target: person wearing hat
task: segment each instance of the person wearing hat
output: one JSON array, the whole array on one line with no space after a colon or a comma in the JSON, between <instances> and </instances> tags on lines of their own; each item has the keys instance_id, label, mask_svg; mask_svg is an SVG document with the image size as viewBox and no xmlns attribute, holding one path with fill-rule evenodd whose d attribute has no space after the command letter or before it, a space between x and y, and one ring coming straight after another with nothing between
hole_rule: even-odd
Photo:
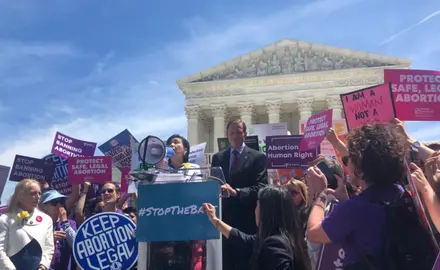
<instances>
[{"instance_id":1,"label":"person wearing hat","mask_svg":"<svg viewBox=\"0 0 440 270\"><path fill-rule=\"evenodd\" d=\"M72 248L76 232L76 223L72 220L68 219L65 207L66 197L55 190L46 190L42 195L41 200L40 209L45 213L51 217L53 221L54 239L55 250L50 269L56 270L61 269L72 270L76 270L76 264L72 254Z\"/></svg>"}]
</instances>

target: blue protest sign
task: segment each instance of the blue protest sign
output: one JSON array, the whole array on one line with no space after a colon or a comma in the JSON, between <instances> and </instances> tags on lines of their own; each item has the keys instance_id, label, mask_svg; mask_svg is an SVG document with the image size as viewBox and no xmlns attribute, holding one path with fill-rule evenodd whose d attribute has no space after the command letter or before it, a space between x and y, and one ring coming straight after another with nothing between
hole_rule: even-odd
<instances>
[{"instance_id":1,"label":"blue protest sign","mask_svg":"<svg viewBox=\"0 0 440 270\"><path fill-rule=\"evenodd\" d=\"M140 242L175 241L197 240L220 239L219 233L210 222L202 207L202 203L210 203L217 208L217 216L219 211L219 202L220 186L218 182L214 181L207 181L203 182L140 185L138 189L138 209L136 238Z\"/></svg>"},{"instance_id":2,"label":"blue protest sign","mask_svg":"<svg viewBox=\"0 0 440 270\"><path fill-rule=\"evenodd\" d=\"M67 182L68 170L68 163L67 159L58 156L53 154L50 154L45 156L41 159L53 162L55 165L55 169L53 177L51 183L52 188L56 190L62 194L67 196L70 195L72 186Z\"/></svg>"},{"instance_id":3,"label":"blue protest sign","mask_svg":"<svg viewBox=\"0 0 440 270\"><path fill-rule=\"evenodd\" d=\"M137 260L138 254L138 244L135 238L134 231L136 227L134 223L128 218L120 214L109 212L105 212L93 216L89 218L78 228L73 247L73 255L79 267L83 270L99 270L103 269L116 270L124 270L129 269L134 265Z\"/></svg>"}]
</instances>

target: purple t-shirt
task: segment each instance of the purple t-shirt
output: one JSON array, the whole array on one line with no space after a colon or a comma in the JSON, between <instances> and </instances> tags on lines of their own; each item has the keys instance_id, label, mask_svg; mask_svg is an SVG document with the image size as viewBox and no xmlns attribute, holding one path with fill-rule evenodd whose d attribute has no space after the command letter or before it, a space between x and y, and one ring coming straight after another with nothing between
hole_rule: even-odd
<instances>
[{"instance_id":1,"label":"purple t-shirt","mask_svg":"<svg viewBox=\"0 0 440 270\"><path fill-rule=\"evenodd\" d=\"M397 197L399 193L398 187L392 185L386 186L372 186L363 191L359 196L352 196L349 200L339 203L329 215L322 221L322 226L327 235L332 242L341 246L345 252L345 259L346 265L365 261L358 252L360 251L371 256L371 261L379 263L383 261L384 249L383 242L386 235L386 213L384 207L378 203L371 202L370 200L381 201L390 201Z\"/></svg>"},{"instance_id":2,"label":"purple t-shirt","mask_svg":"<svg viewBox=\"0 0 440 270\"><path fill-rule=\"evenodd\" d=\"M68 243L67 239L65 239L61 241L56 241L56 244L54 254L55 259L53 260L54 264L50 266L50 270L56 270L63 269L70 270L70 269L74 270L76 269L76 265L73 258L72 254L72 250ZM54 231L58 231L62 230L62 226L61 222L57 222L54 226ZM74 231L76 231L77 230L75 221L69 219L70 226L71 226Z\"/></svg>"}]
</instances>

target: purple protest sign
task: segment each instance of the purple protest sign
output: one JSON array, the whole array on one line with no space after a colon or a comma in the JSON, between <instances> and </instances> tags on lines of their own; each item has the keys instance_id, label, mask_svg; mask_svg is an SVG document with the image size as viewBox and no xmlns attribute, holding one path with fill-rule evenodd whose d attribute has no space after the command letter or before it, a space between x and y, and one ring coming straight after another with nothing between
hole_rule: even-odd
<instances>
[{"instance_id":1,"label":"purple protest sign","mask_svg":"<svg viewBox=\"0 0 440 270\"><path fill-rule=\"evenodd\" d=\"M316 159L320 150L320 146L315 149L303 152L299 152L299 146L302 139L304 135L283 135L279 136L266 136L266 154L268 162L268 169L293 168L307 168L312 161Z\"/></svg>"},{"instance_id":2,"label":"purple protest sign","mask_svg":"<svg viewBox=\"0 0 440 270\"><path fill-rule=\"evenodd\" d=\"M16 155L14 162L9 179L12 181L16 181L18 182L26 178L49 183L51 182L54 174L55 164L52 162L40 159L24 156Z\"/></svg>"},{"instance_id":3,"label":"purple protest sign","mask_svg":"<svg viewBox=\"0 0 440 270\"><path fill-rule=\"evenodd\" d=\"M2 194L10 171L10 167L5 166L1 165L0 166L0 198Z\"/></svg>"},{"instance_id":4,"label":"purple protest sign","mask_svg":"<svg viewBox=\"0 0 440 270\"><path fill-rule=\"evenodd\" d=\"M95 143L80 140L70 137L59 132L57 132L54 141L51 153L55 155L59 156L63 158L76 157L89 157L94 156L95 149L97 144Z\"/></svg>"},{"instance_id":5,"label":"purple protest sign","mask_svg":"<svg viewBox=\"0 0 440 270\"><path fill-rule=\"evenodd\" d=\"M305 127L304 136L300 144L300 151L303 152L309 150L314 149L319 146L325 137L329 128L332 127L332 109L330 109L313 115L308 119Z\"/></svg>"},{"instance_id":6,"label":"purple protest sign","mask_svg":"<svg viewBox=\"0 0 440 270\"><path fill-rule=\"evenodd\" d=\"M322 244L319 257L317 264L317 270L342 270L344 265L345 251L338 245L332 243L328 244ZM337 203L338 202L332 202L326 215L330 214L333 210Z\"/></svg>"}]
</instances>

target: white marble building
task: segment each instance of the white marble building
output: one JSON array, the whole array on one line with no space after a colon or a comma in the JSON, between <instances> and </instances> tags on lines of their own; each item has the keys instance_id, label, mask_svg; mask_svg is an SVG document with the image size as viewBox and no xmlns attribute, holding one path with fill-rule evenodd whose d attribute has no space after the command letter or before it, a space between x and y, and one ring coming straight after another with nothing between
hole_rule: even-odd
<instances>
[{"instance_id":1,"label":"white marble building","mask_svg":"<svg viewBox=\"0 0 440 270\"><path fill-rule=\"evenodd\" d=\"M407 69L412 64L410 60L367 53L288 39L284 39L271 45L236 58L216 66L181 79L177 82L186 98L185 109L188 121L188 139L191 145L207 141L207 153L217 152L217 137L225 137L225 123L230 119L239 117L249 124L256 124L286 122L292 134L298 134L300 126L299 121L306 120L309 116L326 108L333 108L333 119L343 119L343 114L339 94L383 83L383 70L392 68L399 69Z\"/></svg>"}]
</instances>

